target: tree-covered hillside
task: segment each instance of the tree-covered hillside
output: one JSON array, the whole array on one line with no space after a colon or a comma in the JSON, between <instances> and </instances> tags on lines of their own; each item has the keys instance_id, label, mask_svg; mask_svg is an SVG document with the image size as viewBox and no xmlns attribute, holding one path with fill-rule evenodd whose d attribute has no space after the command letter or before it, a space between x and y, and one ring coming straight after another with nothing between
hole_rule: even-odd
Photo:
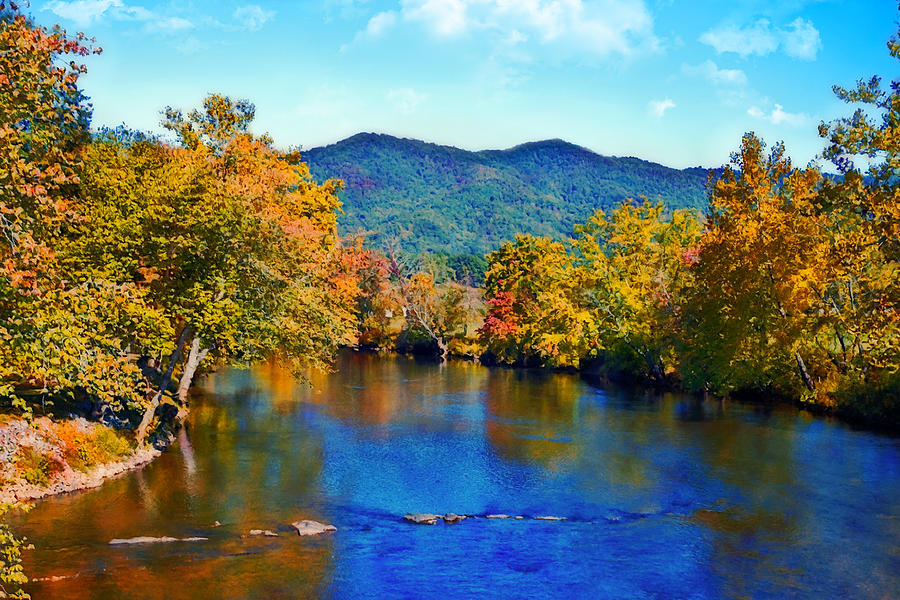
<instances>
[{"instance_id":1,"label":"tree-covered hillside","mask_svg":"<svg viewBox=\"0 0 900 600\"><path fill-rule=\"evenodd\" d=\"M337 177L346 181L346 188L341 194L345 212L338 221L343 234L361 229L373 232L376 243L398 238L406 251L443 250L452 253L482 253L494 249L520 232L559 238L572 232L574 225L585 221L598 207L608 211L626 199L642 197L662 201L670 209L703 207L706 203L707 169L697 168L678 170L635 158L606 157L559 139L523 144L507 150L474 152L386 135L361 133L329 146L309 150L303 154L315 178Z\"/></svg>"}]
</instances>

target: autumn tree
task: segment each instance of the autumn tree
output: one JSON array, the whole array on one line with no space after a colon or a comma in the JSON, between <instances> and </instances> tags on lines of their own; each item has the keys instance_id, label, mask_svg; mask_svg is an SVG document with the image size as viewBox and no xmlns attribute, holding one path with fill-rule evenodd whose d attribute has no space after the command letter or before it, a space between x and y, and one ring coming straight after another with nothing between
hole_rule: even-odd
<instances>
[{"instance_id":1,"label":"autumn tree","mask_svg":"<svg viewBox=\"0 0 900 600\"><path fill-rule=\"evenodd\" d=\"M821 177L816 169L794 170L780 143L767 154L764 145L754 134L747 134L732 164L712 186L706 229L700 242L694 295L688 300L694 321L692 347L684 365L688 381L722 391L744 388L777 389L787 393L815 397L818 383L825 377L820 353L815 350L815 341L823 323L819 290L823 282L825 253L820 234L828 226L827 217L817 210L815 204Z\"/></svg>"},{"instance_id":2,"label":"autumn tree","mask_svg":"<svg viewBox=\"0 0 900 600\"><path fill-rule=\"evenodd\" d=\"M390 250L388 254L388 272L400 303L407 326L407 332L418 332L425 335L436 347L438 356L445 361L449 354L451 339L465 330L469 315L466 309L466 291L464 287L454 282L437 284L434 270L427 268L428 263L417 265L415 261L403 261L395 250Z\"/></svg>"},{"instance_id":3,"label":"autumn tree","mask_svg":"<svg viewBox=\"0 0 900 600\"><path fill-rule=\"evenodd\" d=\"M593 354L598 342L595 322L583 302L582 286L565 245L545 238L530 236L517 236L515 242L508 242L487 257L489 265L485 280L484 291L488 311L481 331L488 349L500 362L556 366L579 366L581 360Z\"/></svg>"},{"instance_id":4,"label":"autumn tree","mask_svg":"<svg viewBox=\"0 0 900 600\"><path fill-rule=\"evenodd\" d=\"M69 36L59 27L50 30L36 25L11 4L0 3L0 210L0 322L0 395L10 396L21 408L29 408L23 400L37 392L40 396L81 393L109 404L138 406L141 400L139 370L128 360L123 332L139 312L140 299L130 289L102 280L92 280L69 271L60 262L56 242L65 230L83 217L78 210L82 148L88 140L90 108L76 83L85 69L77 60L97 51L83 35Z\"/></svg>"},{"instance_id":5,"label":"autumn tree","mask_svg":"<svg viewBox=\"0 0 900 600\"><path fill-rule=\"evenodd\" d=\"M178 394L182 404L198 368L205 361L249 361L277 353L292 362L324 366L338 346L351 339L353 289L339 275L335 248L338 181L316 184L296 152L279 153L267 136L256 136L248 131L254 112L251 104L216 95L206 98L203 109L184 114L167 108L164 124L178 135L178 146L119 131L99 135L85 151L83 220L71 227L65 259L77 269L139 290L148 308L162 315L154 330L134 332L131 348L137 354L156 361L160 374L137 432L143 439L156 408L163 400L173 378L178 377Z\"/></svg>"},{"instance_id":6,"label":"autumn tree","mask_svg":"<svg viewBox=\"0 0 900 600\"><path fill-rule=\"evenodd\" d=\"M692 254L700 237L700 223L689 211L678 211L666 218L662 203L652 204L646 200L640 204L624 203L608 217L600 210L583 226L577 228L574 243L575 263L583 304L590 312L598 338L595 345L612 368L645 375L659 384L673 377L677 364L677 350L682 324L682 307L685 295L693 282L691 270Z\"/></svg>"},{"instance_id":7,"label":"autumn tree","mask_svg":"<svg viewBox=\"0 0 900 600\"><path fill-rule=\"evenodd\" d=\"M830 215L831 225L825 233L835 276L822 290L839 350L834 358L842 379L842 400L850 411L880 420L897 422L900 403L900 281L900 81L894 80L886 90L879 76L859 81L854 88L833 87L838 99L858 106L851 116L820 124L819 133L828 142L822 157L834 163L842 178L825 181L819 206ZM900 36L899 32L886 44L893 59L900 59Z\"/></svg>"}]
</instances>

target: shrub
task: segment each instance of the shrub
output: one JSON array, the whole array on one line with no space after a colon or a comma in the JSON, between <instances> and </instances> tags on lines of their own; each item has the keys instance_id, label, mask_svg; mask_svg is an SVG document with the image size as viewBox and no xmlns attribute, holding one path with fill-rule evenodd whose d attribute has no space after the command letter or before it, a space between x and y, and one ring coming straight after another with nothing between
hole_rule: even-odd
<instances>
[{"instance_id":1,"label":"shrub","mask_svg":"<svg viewBox=\"0 0 900 600\"><path fill-rule=\"evenodd\" d=\"M29 446L21 446L17 454L16 466L23 479L33 485L43 486L48 484L51 476L62 471L64 467L61 461L51 456L43 454Z\"/></svg>"},{"instance_id":2,"label":"shrub","mask_svg":"<svg viewBox=\"0 0 900 600\"><path fill-rule=\"evenodd\" d=\"M70 421L59 425L56 429L56 434L62 446L66 460L72 468L84 472L97 465L115 461L131 453L133 448L131 442L124 436L111 429L101 426L85 428L76 421Z\"/></svg>"}]
</instances>

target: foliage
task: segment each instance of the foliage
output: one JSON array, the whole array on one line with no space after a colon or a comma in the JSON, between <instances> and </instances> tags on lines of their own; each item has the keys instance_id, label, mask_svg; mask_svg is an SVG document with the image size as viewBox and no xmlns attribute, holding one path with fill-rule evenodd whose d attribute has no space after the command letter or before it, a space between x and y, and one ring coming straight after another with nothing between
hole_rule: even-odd
<instances>
[{"instance_id":1,"label":"foliage","mask_svg":"<svg viewBox=\"0 0 900 600\"><path fill-rule=\"evenodd\" d=\"M26 505L18 504L13 505L0 503L0 598L7 598L19 600L28 600L30 596L21 590L21 586L29 581L23 570L21 563L21 556L22 550L30 548L26 539L16 537L4 521L5 515L13 509L27 511L30 507Z\"/></svg>"},{"instance_id":2,"label":"foliage","mask_svg":"<svg viewBox=\"0 0 900 600\"><path fill-rule=\"evenodd\" d=\"M249 133L255 109L250 102L211 94L201 108L185 113L168 107L163 124L177 136L177 146L123 128L88 135L90 107L76 84L85 67L62 58L93 53L88 39L36 26L13 6L0 5L0 178L0 323L0 394L27 411L26 396L85 395L113 412L144 411L139 438L176 374L182 399L203 361L248 361L278 353L295 363L325 367L338 346L354 341L356 285L336 246L339 180L316 182L296 151L279 152L268 136Z\"/></svg>"},{"instance_id":3,"label":"foliage","mask_svg":"<svg viewBox=\"0 0 900 600\"><path fill-rule=\"evenodd\" d=\"M597 338L594 344L602 349L608 363L607 370L640 372L660 384L675 372L677 347L682 329L682 307L685 295L693 283L690 254L696 246L700 235L700 223L691 212L681 210L664 219L662 204L654 205L645 200L641 205L624 204L613 212L609 219L600 211L592 217L585 226L576 229L574 260L583 303L590 314Z\"/></svg>"},{"instance_id":4,"label":"foliage","mask_svg":"<svg viewBox=\"0 0 900 600\"><path fill-rule=\"evenodd\" d=\"M484 290L488 312L481 331L488 349L499 361L517 364L538 364L552 366L578 366L581 359L590 356L597 343L595 324L581 297L578 276L564 244L547 239L530 236L518 236L515 242L509 242L488 256L489 267L486 277Z\"/></svg>"},{"instance_id":5,"label":"foliage","mask_svg":"<svg viewBox=\"0 0 900 600\"><path fill-rule=\"evenodd\" d=\"M779 144L766 156L764 144L752 134L745 135L741 152L734 157L735 169L728 168L712 189L707 227L702 238L695 272L697 284L688 306L697 324L691 332L694 347L689 351L685 366L689 383L702 383L719 392L742 388L781 389L793 395L815 392L815 372L811 373L812 347L822 324L817 290L826 267L821 234L828 221L815 209L814 201L821 178L816 169L794 170Z\"/></svg>"},{"instance_id":6,"label":"foliage","mask_svg":"<svg viewBox=\"0 0 900 600\"><path fill-rule=\"evenodd\" d=\"M29 446L20 446L15 459L15 467L25 481L32 485L43 486L49 483L50 479L53 475L62 471L65 468L61 461L54 457L43 453Z\"/></svg>"},{"instance_id":7,"label":"foliage","mask_svg":"<svg viewBox=\"0 0 900 600\"><path fill-rule=\"evenodd\" d=\"M124 356L125 341L118 326L130 311L128 291L101 281L77 280L59 264L55 242L64 230L81 219L77 209L81 149L88 139L89 108L76 83L84 68L74 60L62 60L68 56L78 58L96 51L82 34L70 37L59 27L50 30L37 26L18 12L17 6L0 6L0 78L0 229L4 235L0 249L0 359L0 396L11 398L14 404L28 411L22 390L38 390L44 395L52 390L81 390L104 399L124 404L140 402L138 374Z\"/></svg>"},{"instance_id":8,"label":"foliage","mask_svg":"<svg viewBox=\"0 0 900 600\"><path fill-rule=\"evenodd\" d=\"M428 270L428 262L416 269L398 259L395 252L390 253L388 265L388 271L405 319L405 335L414 346L417 340L426 340L436 346L436 353L442 358L448 357L450 340L461 333L464 335L469 316L466 304L466 288L456 283L438 285L433 270Z\"/></svg>"}]
</instances>

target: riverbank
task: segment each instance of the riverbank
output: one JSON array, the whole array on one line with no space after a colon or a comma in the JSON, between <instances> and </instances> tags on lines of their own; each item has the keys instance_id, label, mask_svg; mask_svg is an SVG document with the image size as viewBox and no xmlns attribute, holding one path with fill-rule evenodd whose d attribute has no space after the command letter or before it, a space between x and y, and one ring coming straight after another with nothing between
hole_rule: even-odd
<instances>
[{"instance_id":1,"label":"riverbank","mask_svg":"<svg viewBox=\"0 0 900 600\"><path fill-rule=\"evenodd\" d=\"M46 417L37 418L30 424L22 418L6 416L0 423L0 503L10 503L34 500L48 496L97 487L107 479L144 466L162 453L153 448L136 448L129 436L100 424L80 418L56 422Z\"/></svg>"}]
</instances>

